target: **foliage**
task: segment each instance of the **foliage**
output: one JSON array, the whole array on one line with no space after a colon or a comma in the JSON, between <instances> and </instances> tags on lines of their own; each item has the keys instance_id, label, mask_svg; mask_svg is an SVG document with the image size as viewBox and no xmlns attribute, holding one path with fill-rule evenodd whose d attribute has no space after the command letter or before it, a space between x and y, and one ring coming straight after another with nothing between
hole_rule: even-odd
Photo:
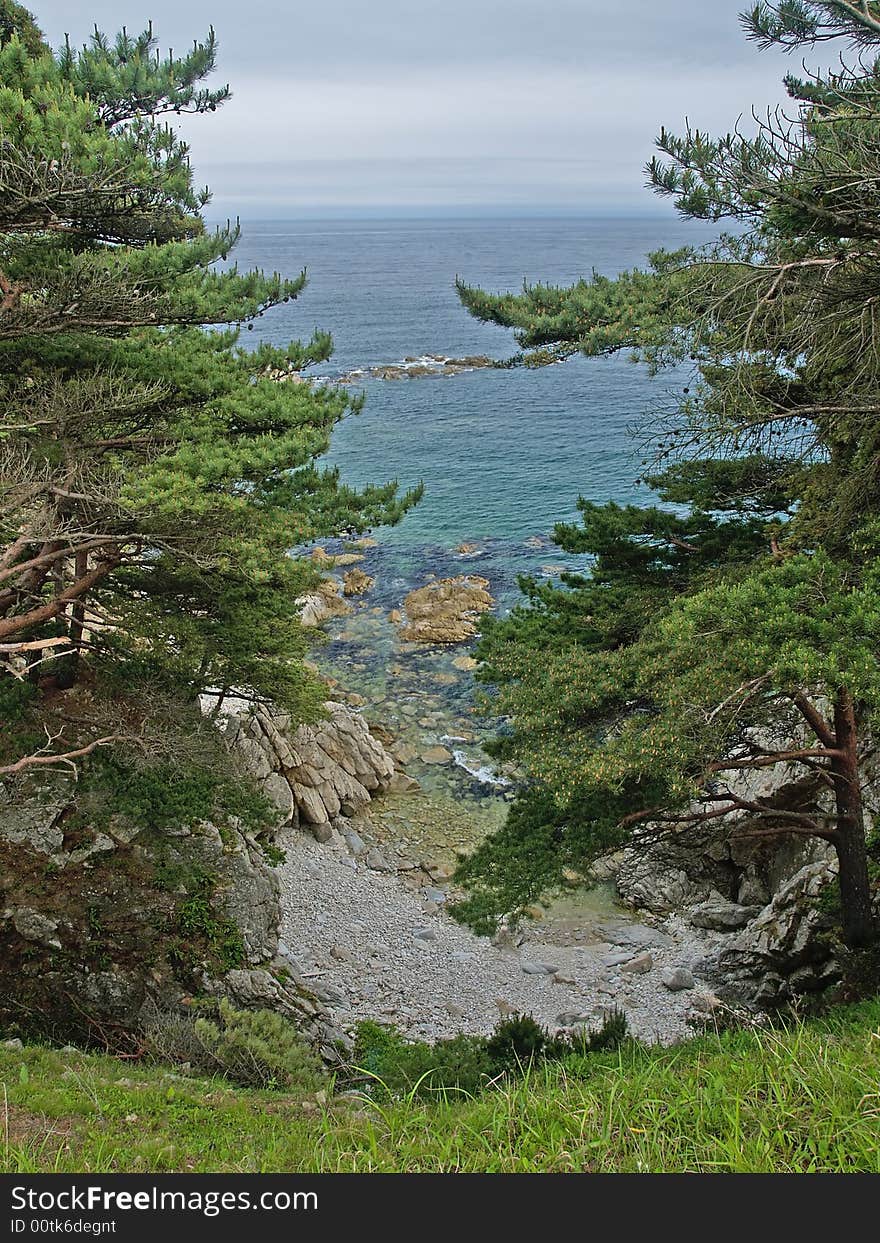
<instances>
[{"instance_id":1,"label":"foliage","mask_svg":"<svg viewBox=\"0 0 880 1243\"><path fill-rule=\"evenodd\" d=\"M224 826L233 821L241 823L247 831L258 834L273 822L270 804L251 783L233 770L228 773L211 766L201 757L190 764L155 760L148 757L139 762L124 752L107 752L96 757L83 775L77 801L80 816L99 822L108 816L117 817L140 829L146 829L161 835L165 830L186 828L205 820ZM218 747L217 758L222 758Z\"/></svg>"},{"instance_id":2,"label":"foliage","mask_svg":"<svg viewBox=\"0 0 880 1243\"><path fill-rule=\"evenodd\" d=\"M300 624L294 602L315 580L314 568L288 554L314 538L397 521L419 494L399 496L394 482L355 491L318 463L340 418L359 412L362 399L308 380L302 372L329 356L333 343L325 331L286 346L245 348L239 335L254 319L302 295L306 272L290 277L223 267L239 237L237 225L208 231L200 215L208 194L196 189L187 146L167 123L168 114L210 114L228 99L230 90L203 85L215 67L217 43L213 30L184 56L161 55L151 31L109 39L97 30L89 45L52 54L23 10L6 3L0 22L0 396L0 674L32 678L47 690L70 689L86 661L103 676L151 661L161 679L192 699L208 687L275 700L301 720L320 716L321 687L302 661L313 636Z\"/></svg>"},{"instance_id":3,"label":"foliage","mask_svg":"<svg viewBox=\"0 0 880 1243\"><path fill-rule=\"evenodd\" d=\"M737 132L717 139L690 127L682 138L662 130L648 177L685 218L734 221L735 229L707 248L652 254L648 269L583 280L568 288L526 286L520 294L491 294L459 282L461 301L474 316L512 328L523 348L596 356L628 348L655 369L674 363L689 370L674 409L652 411L644 434L644 480L658 493L659 506L579 505L581 523L557 526L555 538L564 549L593 557L590 577L565 576L560 587L524 581L525 602L507 618L486 623L478 654L494 711L511 719L493 750L521 767L525 787L505 827L460 868L473 893L457 912L485 930L498 915L525 905L569 868L582 871L604 850L672 833L698 844L712 827L775 840L785 833L824 838L838 849L843 932L852 946L875 940L862 794L872 728L880 711L877 431L880 343L872 309L880 263L877 180L880 175L880 63L863 55L880 44L880 23L873 4L760 4L742 19L748 35L763 45L806 46L833 37L848 37L864 53L858 64L810 80L786 79L799 115L767 117L753 138ZM756 778L779 774L776 793L752 795Z\"/></svg>"},{"instance_id":4,"label":"foliage","mask_svg":"<svg viewBox=\"0 0 880 1243\"><path fill-rule=\"evenodd\" d=\"M233 1089L221 1079L203 1080L181 1074L179 1065L123 1063L106 1056L32 1046L20 1050L0 1046L0 1078L8 1096L2 1124L5 1168L11 1172L318 1172L752 1172L880 1172L876 1134L877 1082L880 1071L880 1003L876 1000L819 1019L765 1030L709 1034L670 1049L625 1042L615 1052L595 1054L574 1074L566 1061L543 1063L476 1098L436 1095L430 1100L375 1101L345 1095L322 1105L301 1095Z\"/></svg>"},{"instance_id":5,"label":"foliage","mask_svg":"<svg viewBox=\"0 0 880 1243\"><path fill-rule=\"evenodd\" d=\"M321 1082L320 1063L293 1025L276 1013L266 1010L248 1011L236 1010L227 1001L221 1000L215 1020L202 1017L195 1019L195 1034L204 1044L207 1054L226 1077L244 1085L313 1091Z\"/></svg>"},{"instance_id":6,"label":"foliage","mask_svg":"<svg viewBox=\"0 0 880 1243\"><path fill-rule=\"evenodd\" d=\"M218 1074L241 1086L306 1093L320 1088L324 1077L320 1062L293 1025L275 1012L264 1010L247 1011L234 1008L226 999L208 1006L209 1013L153 1015L146 1033L152 1055L159 1060L186 1063L196 1072Z\"/></svg>"},{"instance_id":7,"label":"foliage","mask_svg":"<svg viewBox=\"0 0 880 1243\"><path fill-rule=\"evenodd\" d=\"M592 1053L616 1049L626 1037L626 1018L622 1012L613 1011L596 1030L577 1030L552 1036L529 1015L514 1015L499 1022L491 1036L461 1034L431 1043L407 1040L399 1031L371 1021L358 1024L356 1044L350 1060L351 1072L357 1083L366 1076L368 1090L381 1095L435 1098L451 1092L474 1095L490 1087L497 1088L510 1077L528 1076L536 1063L571 1058L575 1061Z\"/></svg>"}]
</instances>

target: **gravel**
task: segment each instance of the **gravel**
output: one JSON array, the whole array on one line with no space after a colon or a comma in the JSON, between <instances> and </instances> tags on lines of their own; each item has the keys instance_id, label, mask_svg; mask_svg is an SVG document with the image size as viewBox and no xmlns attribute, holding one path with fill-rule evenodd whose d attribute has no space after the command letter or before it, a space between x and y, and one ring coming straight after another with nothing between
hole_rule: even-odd
<instances>
[{"instance_id":1,"label":"gravel","mask_svg":"<svg viewBox=\"0 0 880 1243\"><path fill-rule=\"evenodd\" d=\"M365 1018L392 1024L411 1036L431 1040L459 1033L489 1033L504 1014L527 1013L552 1030L560 1028L559 1019L574 1015L600 1023L604 1012L615 1003L627 1013L630 1031L645 1041L671 1043L694 1034L685 1020L708 990L699 985L673 993L663 977L688 968L706 954L708 934L668 920L663 931L622 918L611 925L596 925L594 943L561 943L538 924L528 926L524 943L501 948L461 927L438 906L429 914L421 893L405 886L396 873L378 872L352 856L339 836L323 845L306 833L290 829L281 842L287 861L278 868L283 904L282 942L306 984L333 1007L334 1021L349 1029ZM652 968L640 974L623 972L622 944L631 946L633 959L651 946Z\"/></svg>"}]
</instances>

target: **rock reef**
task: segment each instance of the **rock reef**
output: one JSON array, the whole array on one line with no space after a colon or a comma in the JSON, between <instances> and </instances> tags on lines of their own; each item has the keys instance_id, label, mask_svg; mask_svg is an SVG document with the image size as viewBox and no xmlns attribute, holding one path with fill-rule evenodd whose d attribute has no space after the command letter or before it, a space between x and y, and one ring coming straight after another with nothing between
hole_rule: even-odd
<instances>
[{"instance_id":1,"label":"rock reef","mask_svg":"<svg viewBox=\"0 0 880 1243\"><path fill-rule=\"evenodd\" d=\"M430 644L454 644L473 638L477 633L477 623L480 615L493 609L494 601L490 593L488 580L476 575L469 575L437 580L411 592L403 602L407 620L400 632L400 637L406 641Z\"/></svg>"}]
</instances>

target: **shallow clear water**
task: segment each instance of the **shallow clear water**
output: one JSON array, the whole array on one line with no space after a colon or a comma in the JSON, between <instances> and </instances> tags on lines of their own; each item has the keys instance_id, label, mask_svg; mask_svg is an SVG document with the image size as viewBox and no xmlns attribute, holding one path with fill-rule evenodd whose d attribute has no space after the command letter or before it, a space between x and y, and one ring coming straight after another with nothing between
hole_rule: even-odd
<instances>
[{"instance_id":1,"label":"shallow clear water","mask_svg":"<svg viewBox=\"0 0 880 1243\"><path fill-rule=\"evenodd\" d=\"M519 573L555 578L563 567L583 568L583 558L564 556L551 542L554 522L575 519L577 496L623 502L637 498L638 453L627 431L654 403L666 403L686 379L669 373L656 380L623 356L609 359L578 359L542 370L477 370L459 375L364 381L366 409L337 428L328 461L340 467L345 481L356 485L396 478L403 486L425 482L425 499L394 529L373 532L379 543L365 552L362 568L377 581L352 614L328 625L328 643L316 659L347 691L362 696L368 718L386 724L417 753L440 744L456 752L456 763L437 768L416 758L407 767L423 783L426 821L436 814L431 799L449 797L469 813L476 838L495 825L504 808L504 790L490 782L479 742L495 725L475 714L473 676L452 663L464 649L425 649L401 642L387 615L428 578L475 572L486 577L501 612L517 601ZM511 333L470 319L453 290L456 275L493 290L517 289L523 281L567 284L595 270L610 275L643 262L648 251L709 240L710 232L659 217L621 220L553 219L273 222L247 225L235 257L242 268L257 266L291 276L308 266L311 283L301 298L262 317L245 339L285 343L318 327L333 332L337 353L319 371L328 377L424 355L507 357L518 349ZM340 542L327 541L328 552L343 552ZM463 541L476 546L469 553L458 551Z\"/></svg>"}]
</instances>

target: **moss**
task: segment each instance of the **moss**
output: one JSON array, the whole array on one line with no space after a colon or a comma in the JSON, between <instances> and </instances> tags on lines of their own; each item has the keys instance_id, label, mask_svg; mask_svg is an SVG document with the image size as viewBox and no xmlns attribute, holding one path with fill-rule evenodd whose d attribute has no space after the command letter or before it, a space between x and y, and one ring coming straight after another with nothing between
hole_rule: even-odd
<instances>
[{"instance_id":1,"label":"moss","mask_svg":"<svg viewBox=\"0 0 880 1243\"><path fill-rule=\"evenodd\" d=\"M212 965L224 971L240 967L245 960L245 946L240 929L229 919L218 914L211 902L216 888L214 880L205 873L194 873L189 894L177 909L176 927L181 937L180 945L186 949L175 951L179 961L192 962L193 968L205 949Z\"/></svg>"}]
</instances>

